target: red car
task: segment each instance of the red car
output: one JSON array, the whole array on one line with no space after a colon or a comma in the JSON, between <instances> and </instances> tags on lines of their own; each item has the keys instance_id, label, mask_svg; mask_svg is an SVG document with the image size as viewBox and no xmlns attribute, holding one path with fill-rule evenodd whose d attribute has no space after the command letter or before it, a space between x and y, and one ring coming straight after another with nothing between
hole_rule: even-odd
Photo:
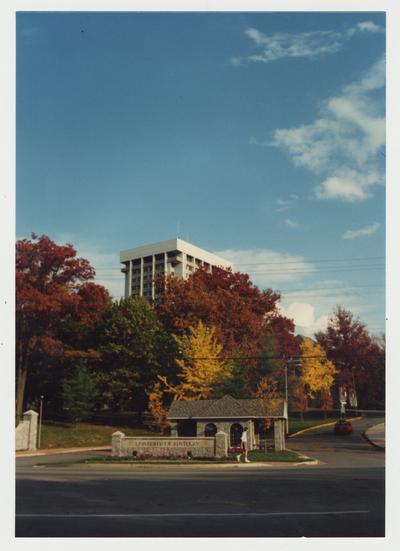
<instances>
[{"instance_id":1,"label":"red car","mask_svg":"<svg viewBox=\"0 0 400 551\"><path fill-rule=\"evenodd\" d=\"M342 420L340 420L335 424L334 429L335 434L347 434L352 433L352 425L350 421Z\"/></svg>"}]
</instances>

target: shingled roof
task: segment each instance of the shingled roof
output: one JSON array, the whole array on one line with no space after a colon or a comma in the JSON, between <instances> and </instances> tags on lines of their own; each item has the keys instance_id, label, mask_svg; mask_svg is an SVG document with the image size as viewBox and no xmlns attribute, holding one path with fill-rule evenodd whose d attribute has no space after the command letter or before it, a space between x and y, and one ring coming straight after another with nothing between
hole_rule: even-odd
<instances>
[{"instance_id":1,"label":"shingled roof","mask_svg":"<svg viewBox=\"0 0 400 551\"><path fill-rule=\"evenodd\" d=\"M269 400L257 399L236 399L229 395L225 395L223 398L215 400L179 400L172 402L167 417L169 419L204 419L227 418L282 418L286 417L285 401L282 399L273 399Z\"/></svg>"}]
</instances>

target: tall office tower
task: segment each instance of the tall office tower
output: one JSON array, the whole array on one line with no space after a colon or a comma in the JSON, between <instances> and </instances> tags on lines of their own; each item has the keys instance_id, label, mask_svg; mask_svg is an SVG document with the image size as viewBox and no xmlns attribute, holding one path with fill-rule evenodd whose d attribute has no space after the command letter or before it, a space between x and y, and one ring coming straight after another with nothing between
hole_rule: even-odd
<instances>
[{"instance_id":1,"label":"tall office tower","mask_svg":"<svg viewBox=\"0 0 400 551\"><path fill-rule=\"evenodd\" d=\"M178 238L123 251L120 254L120 260L124 265L121 271L125 274L125 297L132 295L143 296L150 300L154 300L155 294L154 278L156 274L173 275L180 278L188 278L198 267L203 267L211 272L214 267L233 268L232 264L228 261L180 239Z\"/></svg>"}]
</instances>

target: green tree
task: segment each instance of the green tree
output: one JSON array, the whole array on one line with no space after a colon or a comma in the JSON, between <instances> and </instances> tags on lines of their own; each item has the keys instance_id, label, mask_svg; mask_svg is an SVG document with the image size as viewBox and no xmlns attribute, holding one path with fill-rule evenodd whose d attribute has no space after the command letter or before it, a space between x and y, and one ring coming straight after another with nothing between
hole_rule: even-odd
<instances>
[{"instance_id":1,"label":"green tree","mask_svg":"<svg viewBox=\"0 0 400 551\"><path fill-rule=\"evenodd\" d=\"M97 393L95 381L87 366L83 360L79 360L73 368L71 373L63 380L61 397L64 411L68 419L73 422L79 422L88 418L93 410Z\"/></svg>"},{"instance_id":2,"label":"green tree","mask_svg":"<svg viewBox=\"0 0 400 551\"><path fill-rule=\"evenodd\" d=\"M102 403L114 410L124 411L131 410L137 411L141 421L141 415L147 406L147 394L157 380L157 375L166 371L173 355L174 346L158 320L152 306L142 297L132 296L112 304L105 313L99 328L99 350L101 357L98 377Z\"/></svg>"}]
</instances>

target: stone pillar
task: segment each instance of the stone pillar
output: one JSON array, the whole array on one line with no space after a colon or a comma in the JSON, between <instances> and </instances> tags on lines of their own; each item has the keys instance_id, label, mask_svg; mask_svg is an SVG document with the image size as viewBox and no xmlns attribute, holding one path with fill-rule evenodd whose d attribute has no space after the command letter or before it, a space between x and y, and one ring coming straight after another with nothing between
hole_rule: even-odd
<instances>
[{"instance_id":1,"label":"stone pillar","mask_svg":"<svg viewBox=\"0 0 400 551\"><path fill-rule=\"evenodd\" d=\"M23 420L29 423L28 435L27 448L29 450L37 450L37 435L38 417L38 413L32 410L29 410L23 414Z\"/></svg>"},{"instance_id":2,"label":"stone pillar","mask_svg":"<svg viewBox=\"0 0 400 551\"><path fill-rule=\"evenodd\" d=\"M197 429L196 433L197 437L203 437L205 436L204 431L205 431L205 427L207 424L206 422L202 422L198 421L197 424Z\"/></svg>"},{"instance_id":3,"label":"stone pillar","mask_svg":"<svg viewBox=\"0 0 400 551\"><path fill-rule=\"evenodd\" d=\"M249 436L249 440L248 447L249 445L249 450L251 450L255 449L255 441L254 424L253 420L249 420L247 423L247 425L249 428L248 432L249 432L248 438Z\"/></svg>"},{"instance_id":4,"label":"stone pillar","mask_svg":"<svg viewBox=\"0 0 400 551\"><path fill-rule=\"evenodd\" d=\"M218 458L222 458L227 457L228 453L228 440L226 432L218 431L215 437L215 456Z\"/></svg>"},{"instance_id":5,"label":"stone pillar","mask_svg":"<svg viewBox=\"0 0 400 551\"><path fill-rule=\"evenodd\" d=\"M178 426L177 422L170 422L171 437L178 437Z\"/></svg>"},{"instance_id":6,"label":"stone pillar","mask_svg":"<svg viewBox=\"0 0 400 551\"><path fill-rule=\"evenodd\" d=\"M118 457L122 457L122 442L124 437L125 437L124 433L118 431L112 434L112 456Z\"/></svg>"},{"instance_id":7,"label":"stone pillar","mask_svg":"<svg viewBox=\"0 0 400 551\"><path fill-rule=\"evenodd\" d=\"M285 420L281 419L276 419L274 422L274 447L276 452L283 451L285 450Z\"/></svg>"}]
</instances>

